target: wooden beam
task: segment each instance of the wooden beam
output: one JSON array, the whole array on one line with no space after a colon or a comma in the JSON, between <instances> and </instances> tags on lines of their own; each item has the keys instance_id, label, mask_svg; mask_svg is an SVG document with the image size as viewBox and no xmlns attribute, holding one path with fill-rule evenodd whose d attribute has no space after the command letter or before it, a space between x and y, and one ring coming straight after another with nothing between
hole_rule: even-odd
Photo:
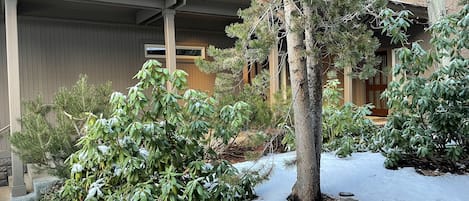
<instances>
[{"instance_id":1,"label":"wooden beam","mask_svg":"<svg viewBox=\"0 0 469 201\"><path fill-rule=\"evenodd\" d=\"M282 96L283 100L287 100L287 75L286 56L283 56L281 62L281 76L280 74L281 82L281 86Z\"/></svg>"},{"instance_id":2,"label":"wooden beam","mask_svg":"<svg viewBox=\"0 0 469 201\"><path fill-rule=\"evenodd\" d=\"M247 63L243 68L243 84L249 84L249 68Z\"/></svg>"},{"instance_id":3,"label":"wooden beam","mask_svg":"<svg viewBox=\"0 0 469 201\"><path fill-rule=\"evenodd\" d=\"M161 0L67 0L65 1L70 1L83 3L96 4L113 6L122 7L136 8L147 9L160 9L164 8L165 4L166 3Z\"/></svg>"},{"instance_id":4,"label":"wooden beam","mask_svg":"<svg viewBox=\"0 0 469 201\"><path fill-rule=\"evenodd\" d=\"M163 17L162 12L159 8L155 10L142 10L136 13L136 23L139 24L150 24L162 18ZM165 0L164 7L163 9L175 10L186 5L186 0Z\"/></svg>"},{"instance_id":5,"label":"wooden beam","mask_svg":"<svg viewBox=\"0 0 469 201\"><path fill-rule=\"evenodd\" d=\"M165 0L165 8L171 8L171 6L175 5L177 2L177 0Z\"/></svg>"},{"instance_id":6,"label":"wooden beam","mask_svg":"<svg viewBox=\"0 0 469 201\"><path fill-rule=\"evenodd\" d=\"M175 72L176 68L176 53L175 32L175 24L174 20L175 14L175 10L169 9L165 9L162 13L164 21L164 26L165 44L166 62L166 66L171 74ZM168 89L172 90L172 87L170 83L168 83Z\"/></svg>"},{"instance_id":7,"label":"wooden beam","mask_svg":"<svg viewBox=\"0 0 469 201\"><path fill-rule=\"evenodd\" d=\"M353 79L351 76L352 71L352 67L350 66L346 66L344 69L344 84L343 82L344 88L344 103L350 102L351 104L353 101Z\"/></svg>"},{"instance_id":8,"label":"wooden beam","mask_svg":"<svg viewBox=\"0 0 469 201\"><path fill-rule=\"evenodd\" d=\"M159 9L155 9L153 10L141 10L136 13L136 24L143 24L148 22L149 21L154 21L151 19L163 17L161 15L161 10Z\"/></svg>"},{"instance_id":9,"label":"wooden beam","mask_svg":"<svg viewBox=\"0 0 469 201\"><path fill-rule=\"evenodd\" d=\"M446 15L446 7L445 0L428 0L428 5L427 9L429 21L430 21L430 24L433 24Z\"/></svg>"},{"instance_id":10,"label":"wooden beam","mask_svg":"<svg viewBox=\"0 0 469 201\"><path fill-rule=\"evenodd\" d=\"M213 0L206 0L204 1L187 1L187 4L185 6L178 9L176 10L183 12L194 13L214 15L224 16L237 17L237 13L239 9L248 7L249 5L249 1L233 1L233 3L219 2L221 1Z\"/></svg>"},{"instance_id":11,"label":"wooden beam","mask_svg":"<svg viewBox=\"0 0 469 201\"><path fill-rule=\"evenodd\" d=\"M10 136L21 131L21 123L18 121L21 117L21 106L20 85L19 62L18 32L17 27L18 26L17 19L17 0L5 0L5 18L6 40L7 71L8 77L8 86L9 110ZM12 151L11 155L12 165L12 176L13 178L11 186L11 196L14 197L25 195L26 191L24 180L23 164L19 157ZM11 150L14 150L13 146Z\"/></svg>"},{"instance_id":12,"label":"wooden beam","mask_svg":"<svg viewBox=\"0 0 469 201\"><path fill-rule=\"evenodd\" d=\"M445 0L428 0L428 6L427 11L428 9L428 14L430 25L432 25L442 18L446 16L447 15L446 4ZM441 66L445 66L449 65L450 61L449 57L443 57L440 63ZM441 53L447 54L448 52L444 50L441 50Z\"/></svg>"},{"instance_id":13,"label":"wooden beam","mask_svg":"<svg viewBox=\"0 0 469 201\"><path fill-rule=\"evenodd\" d=\"M407 3L394 1L390 1L390 2L388 5L388 7L395 11L404 10L408 10L412 12L414 17L418 19L424 19L424 20L428 19L427 11L425 6L418 5L414 5Z\"/></svg>"},{"instance_id":14,"label":"wooden beam","mask_svg":"<svg viewBox=\"0 0 469 201\"><path fill-rule=\"evenodd\" d=\"M231 7L213 7L207 6L198 5L194 6L186 6L179 9L177 10L180 11L190 13L196 13L213 15L226 16L234 17L237 16L237 12L238 10Z\"/></svg>"},{"instance_id":15,"label":"wooden beam","mask_svg":"<svg viewBox=\"0 0 469 201\"><path fill-rule=\"evenodd\" d=\"M271 50L269 57L270 86L269 93L269 97L270 103L272 106L275 102L275 95L279 90L279 62L278 55L279 57L277 45L274 46Z\"/></svg>"}]
</instances>

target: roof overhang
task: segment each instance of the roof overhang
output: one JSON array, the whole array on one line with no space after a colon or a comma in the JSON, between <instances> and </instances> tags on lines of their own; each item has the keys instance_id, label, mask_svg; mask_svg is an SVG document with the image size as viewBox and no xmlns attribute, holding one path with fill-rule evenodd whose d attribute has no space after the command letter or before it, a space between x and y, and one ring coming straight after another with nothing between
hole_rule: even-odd
<instances>
[{"instance_id":1,"label":"roof overhang","mask_svg":"<svg viewBox=\"0 0 469 201\"><path fill-rule=\"evenodd\" d=\"M146 9L160 9L164 7L165 6L165 2L160 0L130 0L132 1L126 0L64 0L66 1L82 3L94 4L110 6L123 7L131 8Z\"/></svg>"},{"instance_id":2,"label":"roof overhang","mask_svg":"<svg viewBox=\"0 0 469 201\"><path fill-rule=\"evenodd\" d=\"M397 0L391 0L388 6L390 8L397 11L400 10L407 10L411 11L416 19L419 19L428 20L428 14L426 1L418 0L413 1Z\"/></svg>"},{"instance_id":3,"label":"roof overhang","mask_svg":"<svg viewBox=\"0 0 469 201\"><path fill-rule=\"evenodd\" d=\"M250 5L250 0L63 0L63 1L76 3L84 5L97 5L107 7L134 9L138 10L135 14L135 24L142 24L149 25L161 19L163 10L167 9L171 9L175 10L179 13L200 15L217 16L221 17L238 18L237 13L239 9L245 8Z\"/></svg>"},{"instance_id":4,"label":"roof overhang","mask_svg":"<svg viewBox=\"0 0 469 201\"><path fill-rule=\"evenodd\" d=\"M249 6L249 0L191 0L186 2L186 0L64 0L66 1L82 3L94 4L110 6L123 7L134 8L152 11L160 11L164 9L174 9L179 11L186 12L201 14L215 15L237 17L237 12L240 8L244 8ZM143 17L150 14L147 12L143 12L141 17ZM136 21L142 21L141 19Z\"/></svg>"}]
</instances>

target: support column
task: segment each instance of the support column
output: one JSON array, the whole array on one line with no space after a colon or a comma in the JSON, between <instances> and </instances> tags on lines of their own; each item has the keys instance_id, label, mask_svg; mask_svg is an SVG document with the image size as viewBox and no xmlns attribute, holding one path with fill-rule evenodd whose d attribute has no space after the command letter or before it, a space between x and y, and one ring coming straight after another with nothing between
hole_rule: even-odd
<instances>
[{"instance_id":1,"label":"support column","mask_svg":"<svg viewBox=\"0 0 469 201\"><path fill-rule=\"evenodd\" d=\"M352 71L352 67L350 66L348 66L344 68L344 84L343 82L344 88L344 103L351 102L352 104L353 100L353 79L351 76Z\"/></svg>"},{"instance_id":2,"label":"support column","mask_svg":"<svg viewBox=\"0 0 469 201\"><path fill-rule=\"evenodd\" d=\"M21 125L19 121L21 114L20 84L19 65L18 35L17 26L17 0L5 0L5 16L6 38L7 69L8 73L9 116L10 130L10 136L17 132L21 131ZM26 194L26 190L24 182L24 175L23 164L19 157L12 151L11 155L12 165L12 176L13 178L11 186L11 196L14 197L21 196ZM11 150L15 150L13 146Z\"/></svg>"},{"instance_id":3,"label":"support column","mask_svg":"<svg viewBox=\"0 0 469 201\"><path fill-rule=\"evenodd\" d=\"M392 49L391 52L391 65L393 68L398 64L400 64L400 61L398 57L398 53L399 49L395 48L397 49ZM391 80L394 81L398 82L402 77L401 74L397 75L395 75L391 73L392 74L391 76Z\"/></svg>"},{"instance_id":4,"label":"support column","mask_svg":"<svg viewBox=\"0 0 469 201\"><path fill-rule=\"evenodd\" d=\"M243 73L242 71L243 75L243 84L249 84L249 75L250 77L249 72L249 68L247 63L243 68Z\"/></svg>"},{"instance_id":5,"label":"support column","mask_svg":"<svg viewBox=\"0 0 469 201\"><path fill-rule=\"evenodd\" d=\"M282 96L283 100L287 100L287 76L286 61L286 57L283 57L281 61L281 75L280 73L281 81L281 86Z\"/></svg>"},{"instance_id":6,"label":"support column","mask_svg":"<svg viewBox=\"0 0 469 201\"><path fill-rule=\"evenodd\" d=\"M440 20L447 15L446 8L446 1L444 0L427 0L428 4L427 9L429 20L430 25L432 25L438 21L439 20ZM449 57L443 57L440 63L442 65L440 66L445 66L449 65L450 61ZM447 53L447 52L443 50L444 51L440 53Z\"/></svg>"},{"instance_id":7,"label":"support column","mask_svg":"<svg viewBox=\"0 0 469 201\"><path fill-rule=\"evenodd\" d=\"M167 67L170 73L170 74L174 73L176 69L176 53L175 32L175 25L174 20L175 14L175 10L169 9L165 9L162 13L164 20L164 25L165 43L166 65L166 69ZM169 82L167 87L171 90L172 86Z\"/></svg>"},{"instance_id":8,"label":"support column","mask_svg":"<svg viewBox=\"0 0 469 201\"><path fill-rule=\"evenodd\" d=\"M271 49L271 51L269 57L270 86L269 95L270 104L273 105L275 101L275 95L279 90L279 71L278 64L279 66L278 53L278 49L276 45Z\"/></svg>"},{"instance_id":9,"label":"support column","mask_svg":"<svg viewBox=\"0 0 469 201\"><path fill-rule=\"evenodd\" d=\"M430 24L433 24L445 16L446 16L446 4L445 0L429 0L427 1L428 3L427 10Z\"/></svg>"}]
</instances>

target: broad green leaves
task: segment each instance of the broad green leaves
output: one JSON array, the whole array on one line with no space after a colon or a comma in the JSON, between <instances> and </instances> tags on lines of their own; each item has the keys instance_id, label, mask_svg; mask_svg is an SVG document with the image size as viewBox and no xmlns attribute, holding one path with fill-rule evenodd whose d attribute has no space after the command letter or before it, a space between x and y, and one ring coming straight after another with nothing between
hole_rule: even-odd
<instances>
[{"instance_id":1,"label":"broad green leaves","mask_svg":"<svg viewBox=\"0 0 469 201\"><path fill-rule=\"evenodd\" d=\"M340 103L342 95L341 93L342 89L337 86L341 83L337 79L333 79L327 81L323 91L323 149L327 151L336 151L336 154L340 157L345 157L356 151L364 150L368 150L369 147L373 148L374 143L373 138L377 131L376 127L371 120L370 120L365 117L371 113L372 105L366 105L359 107L351 103L346 103L342 105Z\"/></svg>"},{"instance_id":2,"label":"broad green leaves","mask_svg":"<svg viewBox=\"0 0 469 201\"><path fill-rule=\"evenodd\" d=\"M182 94L174 93L166 88L167 81L178 91L182 91L187 83L187 73L180 71L170 74L167 69L161 68L161 63L149 59L135 76L138 81L136 85L130 88L127 95L116 92L109 98L112 108L110 117L106 118L92 115L87 123L87 133L78 143L83 147L69 157L68 162L73 168L71 175L62 192L63 199L70 200L215 200L245 200L253 195L254 178L247 175L242 175L226 161L220 161L210 146L210 142L219 140L226 143L245 125L250 113L248 105L244 101L225 106L220 114L216 113L214 108L215 100L203 93L193 90L187 90Z\"/></svg>"},{"instance_id":3,"label":"broad green leaves","mask_svg":"<svg viewBox=\"0 0 469 201\"><path fill-rule=\"evenodd\" d=\"M468 49L467 38L469 31L467 22L469 10L469 6L465 5L459 13L445 17L431 26L430 31L433 36L431 42L433 49L428 51L424 50L418 43L413 43L411 48L405 47L401 48L399 55L400 64L395 66L393 73L399 80L391 82L383 95L388 101L387 103L392 112L382 133L387 158L386 166L395 167L403 154L408 154L423 157L443 156L455 163L459 160L469 155L469 128L468 124L469 118L469 59L462 54ZM426 77L424 73L430 70L434 66L439 67ZM400 40L398 34L396 40Z\"/></svg>"}]
</instances>

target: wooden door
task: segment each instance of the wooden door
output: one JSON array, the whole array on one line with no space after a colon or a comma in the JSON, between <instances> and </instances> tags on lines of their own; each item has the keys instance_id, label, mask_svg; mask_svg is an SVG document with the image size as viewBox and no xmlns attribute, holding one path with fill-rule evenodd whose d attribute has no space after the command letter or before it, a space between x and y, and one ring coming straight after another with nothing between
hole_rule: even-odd
<instances>
[{"instance_id":1,"label":"wooden door","mask_svg":"<svg viewBox=\"0 0 469 201\"><path fill-rule=\"evenodd\" d=\"M378 71L374 77L369 78L366 82L366 102L371 103L376 107L372 109L372 116L387 116L388 110L385 99L381 99L381 95L387 87L388 81L388 75L386 67L387 65L387 52L379 52L375 54L381 62L377 67Z\"/></svg>"}]
</instances>

